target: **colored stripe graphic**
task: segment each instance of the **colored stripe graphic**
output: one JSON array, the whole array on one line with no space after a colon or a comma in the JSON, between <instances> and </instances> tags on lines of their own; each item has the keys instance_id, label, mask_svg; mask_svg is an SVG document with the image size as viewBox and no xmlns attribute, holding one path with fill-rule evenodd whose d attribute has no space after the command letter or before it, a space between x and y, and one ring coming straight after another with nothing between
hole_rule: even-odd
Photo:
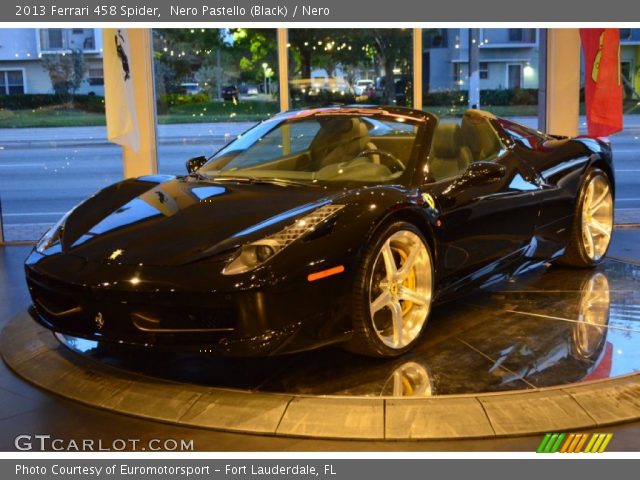
<instances>
[{"instance_id":1,"label":"colored stripe graphic","mask_svg":"<svg viewBox=\"0 0 640 480\"><path fill-rule=\"evenodd\" d=\"M584 452L589 454L593 446L597 439L597 435L593 435L585 448Z\"/></svg>"},{"instance_id":2,"label":"colored stripe graphic","mask_svg":"<svg viewBox=\"0 0 640 480\"><path fill-rule=\"evenodd\" d=\"M548 432L543 438L536 451L538 453L544 453L545 447L551 436L550 432L549 434Z\"/></svg>"},{"instance_id":3,"label":"colored stripe graphic","mask_svg":"<svg viewBox=\"0 0 640 480\"><path fill-rule=\"evenodd\" d=\"M592 434L586 433L574 433L570 434L562 433L546 433L535 452L540 453L603 453L614 435L610 433L596 433Z\"/></svg>"},{"instance_id":4,"label":"colored stripe graphic","mask_svg":"<svg viewBox=\"0 0 640 480\"><path fill-rule=\"evenodd\" d=\"M576 434L570 434L567 438L560 451L560 453L567 453L569 447L575 438L576 436Z\"/></svg>"},{"instance_id":5,"label":"colored stripe graphic","mask_svg":"<svg viewBox=\"0 0 640 480\"><path fill-rule=\"evenodd\" d=\"M582 434L582 438L576 447L575 451L576 453L581 452L584 445L589 437L589 434Z\"/></svg>"},{"instance_id":6,"label":"colored stripe graphic","mask_svg":"<svg viewBox=\"0 0 640 480\"><path fill-rule=\"evenodd\" d=\"M559 434L555 443L551 449L550 453L556 453L559 449L562 443L562 442L566 435L565 433L560 433L562 434Z\"/></svg>"},{"instance_id":7,"label":"colored stripe graphic","mask_svg":"<svg viewBox=\"0 0 640 480\"><path fill-rule=\"evenodd\" d=\"M555 443L558 437L558 433L553 433L550 438L545 448L544 453L554 453L552 450Z\"/></svg>"},{"instance_id":8,"label":"colored stripe graphic","mask_svg":"<svg viewBox=\"0 0 640 480\"><path fill-rule=\"evenodd\" d=\"M589 444L585 450L585 453L603 453L605 450L612 437L612 434L599 433L592 436L596 439L589 442Z\"/></svg>"},{"instance_id":9,"label":"colored stripe graphic","mask_svg":"<svg viewBox=\"0 0 640 480\"><path fill-rule=\"evenodd\" d=\"M559 449L562 444L562 442L566 435L565 433L547 433L539 445L536 451L538 453L556 453Z\"/></svg>"},{"instance_id":10,"label":"colored stripe graphic","mask_svg":"<svg viewBox=\"0 0 640 480\"><path fill-rule=\"evenodd\" d=\"M601 446L598 452L599 453L603 453L611 440L613 436L612 432L608 434L604 434L606 435L606 437Z\"/></svg>"}]
</instances>

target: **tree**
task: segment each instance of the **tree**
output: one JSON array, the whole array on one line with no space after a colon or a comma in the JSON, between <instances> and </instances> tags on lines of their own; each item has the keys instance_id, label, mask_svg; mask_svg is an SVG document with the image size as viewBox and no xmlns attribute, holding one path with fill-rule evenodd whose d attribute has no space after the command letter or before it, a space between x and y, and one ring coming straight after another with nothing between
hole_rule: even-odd
<instances>
[{"instance_id":1,"label":"tree","mask_svg":"<svg viewBox=\"0 0 640 480\"><path fill-rule=\"evenodd\" d=\"M207 59L195 73L195 81L212 97L218 97L222 89L226 85L235 84L240 78L240 69L235 60L229 51L224 50L214 59Z\"/></svg>"},{"instance_id":2,"label":"tree","mask_svg":"<svg viewBox=\"0 0 640 480\"><path fill-rule=\"evenodd\" d=\"M156 78L156 89L165 93L183 93L182 83L196 80L196 73L205 65L210 64L211 60L215 58L219 50L226 48L224 40L224 29L153 29L153 42Z\"/></svg>"},{"instance_id":3,"label":"tree","mask_svg":"<svg viewBox=\"0 0 640 480\"><path fill-rule=\"evenodd\" d=\"M73 101L74 96L81 85L86 73L86 67L83 53L79 50L75 50L70 53L66 53L44 56L41 65L48 72L54 92L63 98L65 102Z\"/></svg>"},{"instance_id":4,"label":"tree","mask_svg":"<svg viewBox=\"0 0 640 480\"><path fill-rule=\"evenodd\" d=\"M383 98L386 100L386 103L393 104L395 100L395 78L394 69L396 67L405 72L409 70L412 44L412 39L411 32L404 29L371 29L372 44L378 63L383 66L385 74L385 78Z\"/></svg>"},{"instance_id":5,"label":"tree","mask_svg":"<svg viewBox=\"0 0 640 480\"><path fill-rule=\"evenodd\" d=\"M377 75L384 72L384 89L382 93L383 103L393 104L396 100L396 81L394 70L408 72L411 66L412 35L409 29L293 29L289 31L290 53L296 56L299 66L299 71L291 72L295 75L299 73L302 78L310 78L313 68L324 68L329 76L333 75L338 64L350 83L354 82L357 71L368 67L372 63Z\"/></svg>"},{"instance_id":6,"label":"tree","mask_svg":"<svg viewBox=\"0 0 640 480\"><path fill-rule=\"evenodd\" d=\"M233 44L230 49L236 61L241 73L241 78L246 81L254 82L258 83L264 81L264 70L261 64L266 63L273 67L277 64L278 60L277 53L277 43L275 33L273 29L267 29L253 28L249 29L241 28L230 29L233 36Z\"/></svg>"}]
</instances>

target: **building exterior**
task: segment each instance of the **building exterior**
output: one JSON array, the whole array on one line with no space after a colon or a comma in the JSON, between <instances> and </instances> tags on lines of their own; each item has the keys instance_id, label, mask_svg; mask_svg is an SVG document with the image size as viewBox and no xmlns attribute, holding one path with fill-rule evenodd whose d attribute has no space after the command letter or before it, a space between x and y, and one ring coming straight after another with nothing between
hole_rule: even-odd
<instances>
[{"instance_id":1,"label":"building exterior","mask_svg":"<svg viewBox=\"0 0 640 480\"><path fill-rule=\"evenodd\" d=\"M539 29L505 28L506 29L479 29L480 89L538 88L539 44ZM469 29L432 29L425 32L424 45L423 77L425 91L432 92L468 89L469 36Z\"/></svg>"},{"instance_id":2,"label":"building exterior","mask_svg":"<svg viewBox=\"0 0 640 480\"><path fill-rule=\"evenodd\" d=\"M628 98L640 98L640 29L620 29L621 57L621 71L625 95Z\"/></svg>"},{"instance_id":3,"label":"building exterior","mask_svg":"<svg viewBox=\"0 0 640 480\"><path fill-rule=\"evenodd\" d=\"M41 60L44 55L62 54L79 48L84 54L88 74L77 93L103 95L102 36L100 29L87 28L71 29L0 29L0 95L30 93L54 93L47 71L42 67ZM524 28L503 28L499 29L478 29L480 90L524 88L538 88L539 81L540 33L538 29ZM424 31L423 54L423 79L425 92L468 90L469 29L452 29L429 29ZM640 29L620 29L621 45L621 71L626 98L638 98L640 91ZM325 70L315 69L312 77L330 76ZM344 74L338 65L333 75L342 78ZM369 74L357 76L369 78Z\"/></svg>"},{"instance_id":4,"label":"building exterior","mask_svg":"<svg viewBox=\"0 0 640 480\"><path fill-rule=\"evenodd\" d=\"M13 94L42 94L53 93L52 85L47 71L43 68L41 60L46 55L66 54L71 51L79 49L83 52L87 69L86 77L77 93L86 94L104 95L104 85L102 58L102 35L100 29L85 28L73 29L34 29L18 28L16 29L0 29L0 95Z\"/></svg>"},{"instance_id":5,"label":"building exterior","mask_svg":"<svg viewBox=\"0 0 640 480\"><path fill-rule=\"evenodd\" d=\"M539 81L540 33L539 29L513 28L502 29L479 29L480 90L522 88L538 88ZM424 87L427 92L468 89L469 33L469 29L432 29L425 31L424 44ZM621 47L621 70L626 96L633 95L636 99L640 91L640 29L620 29Z\"/></svg>"}]
</instances>

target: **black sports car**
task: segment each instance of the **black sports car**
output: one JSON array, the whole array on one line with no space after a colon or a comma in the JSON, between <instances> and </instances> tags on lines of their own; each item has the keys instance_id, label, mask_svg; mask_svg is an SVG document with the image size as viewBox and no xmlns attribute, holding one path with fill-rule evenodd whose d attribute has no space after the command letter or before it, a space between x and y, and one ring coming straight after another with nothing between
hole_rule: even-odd
<instances>
[{"instance_id":1,"label":"black sports car","mask_svg":"<svg viewBox=\"0 0 640 480\"><path fill-rule=\"evenodd\" d=\"M27 280L33 300L32 316L45 327L75 336L143 345L166 346L231 355L263 355L297 351L341 341L350 350L373 356L395 356L407 351L418 341L433 305L553 259L582 268L596 265L607 252L612 230L614 182L610 146L598 139L553 137L475 109L466 112L460 122L440 122L433 114L396 107L331 107L280 114L255 126L208 159L201 157L187 161L189 175L178 177L157 175L125 180L99 192L72 210L42 238L26 263Z\"/></svg>"}]
</instances>

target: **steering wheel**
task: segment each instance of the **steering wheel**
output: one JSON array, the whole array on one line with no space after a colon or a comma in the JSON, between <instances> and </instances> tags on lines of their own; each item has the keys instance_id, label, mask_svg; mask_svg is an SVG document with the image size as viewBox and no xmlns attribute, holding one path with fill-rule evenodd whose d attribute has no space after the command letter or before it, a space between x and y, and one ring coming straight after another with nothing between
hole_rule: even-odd
<instances>
[{"instance_id":1,"label":"steering wheel","mask_svg":"<svg viewBox=\"0 0 640 480\"><path fill-rule=\"evenodd\" d=\"M362 151L358 154L356 158L361 157L367 157L371 155L378 155L382 157L391 161L391 165L387 165L390 167L397 167L401 171L405 171L405 166L403 162L395 156L387 151L375 149L367 149Z\"/></svg>"}]
</instances>

